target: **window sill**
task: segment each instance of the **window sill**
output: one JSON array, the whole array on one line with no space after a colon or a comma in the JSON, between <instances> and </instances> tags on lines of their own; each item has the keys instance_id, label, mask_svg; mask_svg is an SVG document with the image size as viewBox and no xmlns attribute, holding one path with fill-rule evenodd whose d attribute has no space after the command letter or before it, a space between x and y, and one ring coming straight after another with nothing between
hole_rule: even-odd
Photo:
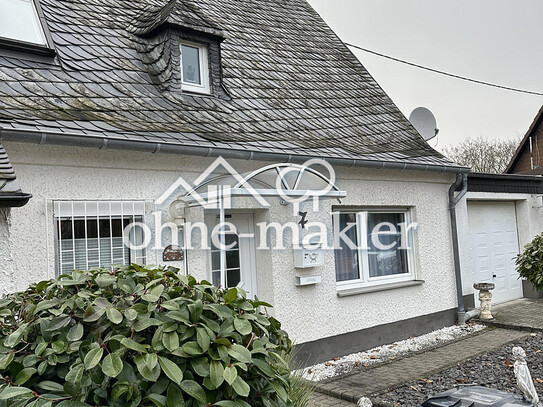
<instances>
[{"instance_id":1,"label":"window sill","mask_svg":"<svg viewBox=\"0 0 543 407\"><path fill-rule=\"evenodd\" d=\"M383 291L400 288L416 286L422 285L426 281L422 280L414 280L410 281L395 282L382 284L373 286L369 286L352 288L338 288L337 295L339 297L343 297L374 292Z\"/></svg>"}]
</instances>

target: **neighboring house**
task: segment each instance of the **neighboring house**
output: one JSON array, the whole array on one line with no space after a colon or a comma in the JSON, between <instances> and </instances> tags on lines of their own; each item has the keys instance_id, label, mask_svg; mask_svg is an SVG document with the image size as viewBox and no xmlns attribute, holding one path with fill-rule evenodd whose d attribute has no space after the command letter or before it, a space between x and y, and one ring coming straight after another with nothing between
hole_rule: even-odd
<instances>
[{"instance_id":1,"label":"neighboring house","mask_svg":"<svg viewBox=\"0 0 543 407\"><path fill-rule=\"evenodd\" d=\"M506 174L543 175L543 106L542 106L514 154L505 171Z\"/></svg>"},{"instance_id":2,"label":"neighboring house","mask_svg":"<svg viewBox=\"0 0 543 407\"><path fill-rule=\"evenodd\" d=\"M452 163L425 142L351 52L304 0L203 0L199 1L87 0L3 0L0 5L0 135L23 186L33 197L27 205L11 212L11 226L0 238L9 240L13 268L1 265L0 286L23 290L29 283L54 277L74 269L132 262L175 264L185 272L229 286L242 283L249 293L275 305L271 311L301 347L301 357L316 361L423 333L454 323L457 317L457 297L448 192L453 182L460 189L468 169ZM270 206L247 194L233 197L226 212L195 205L181 188L166 193L179 177L195 182L220 155L240 174L254 173L249 182L256 184ZM262 234L257 224L291 222L302 225L304 220L324 224L328 240L333 240L343 228L351 240L372 242L366 247L301 253L319 265L307 268L297 267L293 237L286 232L284 249L259 248ZM189 239L195 249L180 251L162 246L143 248L144 234L131 227L141 222L160 235L152 211L177 224L179 235L186 236L189 222L213 227L222 216L237 226L239 233L226 239L237 244L228 251L202 248L210 238L206 232ZM301 164L311 158L325 158L335 169L334 187L316 207L307 201L298 208L274 192L276 177L284 168L295 168L296 181L283 180L292 197L316 188L331 175L320 165L312 172ZM408 233L384 231L386 244L375 245L373 227L383 222L401 231L401 225L416 222L419 226ZM222 178L221 185L229 185L242 194L242 186ZM123 242L127 237L143 247L126 247ZM213 174L228 175L224 165ZM406 238L409 245L393 245ZM299 163L287 167L278 163Z\"/></svg>"}]
</instances>

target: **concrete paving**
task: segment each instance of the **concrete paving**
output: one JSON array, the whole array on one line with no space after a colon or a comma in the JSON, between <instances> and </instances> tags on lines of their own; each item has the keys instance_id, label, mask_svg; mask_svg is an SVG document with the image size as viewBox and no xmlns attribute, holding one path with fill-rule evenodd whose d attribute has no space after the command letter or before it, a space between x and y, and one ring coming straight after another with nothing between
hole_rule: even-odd
<instances>
[{"instance_id":1,"label":"concrete paving","mask_svg":"<svg viewBox=\"0 0 543 407\"><path fill-rule=\"evenodd\" d=\"M495 319L488 321L483 321L479 320L478 322L491 326L503 328L522 330L535 332L536 331L543 331L543 299L536 300L523 298L502 304L497 305L492 307L492 313Z\"/></svg>"},{"instance_id":2,"label":"concrete paving","mask_svg":"<svg viewBox=\"0 0 543 407\"><path fill-rule=\"evenodd\" d=\"M308 407L353 406L360 397L368 397L373 400L378 395L411 381L423 378L431 374L444 370L464 361L498 348L508 343L526 337L528 333L523 331L495 328L489 328L479 333L433 349L342 376L332 378L318 383L316 391Z\"/></svg>"}]
</instances>

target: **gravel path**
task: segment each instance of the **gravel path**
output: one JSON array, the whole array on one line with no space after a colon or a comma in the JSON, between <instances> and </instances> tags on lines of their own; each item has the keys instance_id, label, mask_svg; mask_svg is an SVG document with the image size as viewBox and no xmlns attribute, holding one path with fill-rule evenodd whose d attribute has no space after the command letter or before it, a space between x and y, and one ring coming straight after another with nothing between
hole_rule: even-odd
<instances>
[{"instance_id":1,"label":"gravel path","mask_svg":"<svg viewBox=\"0 0 543 407\"><path fill-rule=\"evenodd\" d=\"M405 385L380 396L379 400L398 406L416 406L435 394L458 386L475 384L515 393L521 395L517 388L513 371L513 359L511 351L513 346L521 346L526 350L528 364L538 392L543 397L543 333L533 334L524 340L504 346L497 351L470 360L461 364L456 367Z\"/></svg>"},{"instance_id":2,"label":"gravel path","mask_svg":"<svg viewBox=\"0 0 543 407\"><path fill-rule=\"evenodd\" d=\"M457 339L471 335L484 329L485 325L471 324L457 325L447 327L416 337L377 347L363 352L355 353L341 357L322 363L307 367L301 371L304 378L313 381L321 381L336 376L342 375L371 366L395 359L412 353L429 349L449 343Z\"/></svg>"}]
</instances>

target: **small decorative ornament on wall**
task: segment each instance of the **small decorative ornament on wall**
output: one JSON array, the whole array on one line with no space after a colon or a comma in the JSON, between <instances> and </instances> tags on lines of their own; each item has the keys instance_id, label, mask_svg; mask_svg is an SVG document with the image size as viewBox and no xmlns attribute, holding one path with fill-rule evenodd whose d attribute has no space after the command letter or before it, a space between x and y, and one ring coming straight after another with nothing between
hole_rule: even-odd
<instances>
[{"instance_id":1,"label":"small decorative ornament on wall","mask_svg":"<svg viewBox=\"0 0 543 407\"><path fill-rule=\"evenodd\" d=\"M183 249L179 246L175 245L169 245L164 249L163 254L163 261L167 262L168 261L183 261L184 259L184 253Z\"/></svg>"}]
</instances>

